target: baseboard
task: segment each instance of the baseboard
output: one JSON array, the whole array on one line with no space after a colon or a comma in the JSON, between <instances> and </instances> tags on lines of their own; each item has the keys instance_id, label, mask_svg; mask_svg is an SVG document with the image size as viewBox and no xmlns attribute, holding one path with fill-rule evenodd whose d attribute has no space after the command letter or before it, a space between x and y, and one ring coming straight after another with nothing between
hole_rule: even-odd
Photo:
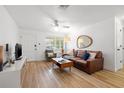
<instances>
[{"instance_id":1,"label":"baseboard","mask_svg":"<svg viewBox=\"0 0 124 93\"><path fill-rule=\"evenodd\" d=\"M103 70L109 71L112 72L117 72L114 70L112 70L104 68Z\"/></svg>"}]
</instances>

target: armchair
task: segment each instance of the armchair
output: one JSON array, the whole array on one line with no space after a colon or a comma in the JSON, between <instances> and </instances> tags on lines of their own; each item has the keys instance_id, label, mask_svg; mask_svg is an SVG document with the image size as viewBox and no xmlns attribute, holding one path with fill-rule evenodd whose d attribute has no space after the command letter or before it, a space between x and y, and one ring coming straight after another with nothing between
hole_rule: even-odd
<instances>
[{"instance_id":1,"label":"armchair","mask_svg":"<svg viewBox=\"0 0 124 93\"><path fill-rule=\"evenodd\" d=\"M51 61L52 58L56 57L56 52L55 54L53 50L45 50L45 56L47 61Z\"/></svg>"}]
</instances>

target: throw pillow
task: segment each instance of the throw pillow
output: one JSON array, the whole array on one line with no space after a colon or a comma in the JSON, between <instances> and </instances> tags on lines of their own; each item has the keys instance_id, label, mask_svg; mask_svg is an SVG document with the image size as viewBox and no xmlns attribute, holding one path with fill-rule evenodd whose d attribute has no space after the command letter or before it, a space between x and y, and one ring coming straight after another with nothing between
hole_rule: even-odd
<instances>
[{"instance_id":1,"label":"throw pillow","mask_svg":"<svg viewBox=\"0 0 124 93\"><path fill-rule=\"evenodd\" d=\"M77 55L77 57L82 57L82 55L86 52L83 50L78 50Z\"/></svg>"},{"instance_id":2,"label":"throw pillow","mask_svg":"<svg viewBox=\"0 0 124 93\"><path fill-rule=\"evenodd\" d=\"M88 58L93 59L96 57L96 53L90 53L90 57Z\"/></svg>"},{"instance_id":3,"label":"throw pillow","mask_svg":"<svg viewBox=\"0 0 124 93\"><path fill-rule=\"evenodd\" d=\"M82 55L82 59L85 60L89 59L90 55L88 52L86 52Z\"/></svg>"},{"instance_id":4,"label":"throw pillow","mask_svg":"<svg viewBox=\"0 0 124 93\"><path fill-rule=\"evenodd\" d=\"M48 53L48 57L53 57L55 55L52 53Z\"/></svg>"}]
</instances>

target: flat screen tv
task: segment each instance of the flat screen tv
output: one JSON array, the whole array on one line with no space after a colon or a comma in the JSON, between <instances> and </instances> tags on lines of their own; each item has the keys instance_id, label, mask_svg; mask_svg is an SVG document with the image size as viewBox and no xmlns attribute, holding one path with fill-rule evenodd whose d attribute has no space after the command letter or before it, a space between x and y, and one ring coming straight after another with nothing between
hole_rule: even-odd
<instances>
[{"instance_id":1,"label":"flat screen tv","mask_svg":"<svg viewBox=\"0 0 124 93\"><path fill-rule=\"evenodd\" d=\"M15 58L16 60L20 60L22 57L22 45L18 43L16 43L15 48Z\"/></svg>"}]
</instances>

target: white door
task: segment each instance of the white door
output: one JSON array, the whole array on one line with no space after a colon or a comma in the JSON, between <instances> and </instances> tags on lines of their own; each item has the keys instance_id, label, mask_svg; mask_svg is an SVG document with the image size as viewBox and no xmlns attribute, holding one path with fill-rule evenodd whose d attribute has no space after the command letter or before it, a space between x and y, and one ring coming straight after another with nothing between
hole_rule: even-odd
<instances>
[{"instance_id":1,"label":"white door","mask_svg":"<svg viewBox=\"0 0 124 93\"><path fill-rule=\"evenodd\" d=\"M36 35L34 34L24 34L20 36L20 41L22 45L23 52L23 56L26 56L27 60L30 61L36 60L36 54L37 56L36 52L37 50L36 45L37 47L36 42Z\"/></svg>"},{"instance_id":2,"label":"white door","mask_svg":"<svg viewBox=\"0 0 124 93\"><path fill-rule=\"evenodd\" d=\"M118 70L123 68L123 62L122 64L123 58L123 52L122 48L123 42L123 32L122 34L123 30L121 26L122 25L117 25L117 30L116 28L117 32L116 35L117 33L117 42L116 49L117 47L116 52L116 69Z\"/></svg>"},{"instance_id":3,"label":"white door","mask_svg":"<svg viewBox=\"0 0 124 93\"><path fill-rule=\"evenodd\" d=\"M122 36L123 41L122 44L123 42L122 48L123 54L122 59L123 57L123 65L124 63L124 29L123 27Z\"/></svg>"}]
</instances>

